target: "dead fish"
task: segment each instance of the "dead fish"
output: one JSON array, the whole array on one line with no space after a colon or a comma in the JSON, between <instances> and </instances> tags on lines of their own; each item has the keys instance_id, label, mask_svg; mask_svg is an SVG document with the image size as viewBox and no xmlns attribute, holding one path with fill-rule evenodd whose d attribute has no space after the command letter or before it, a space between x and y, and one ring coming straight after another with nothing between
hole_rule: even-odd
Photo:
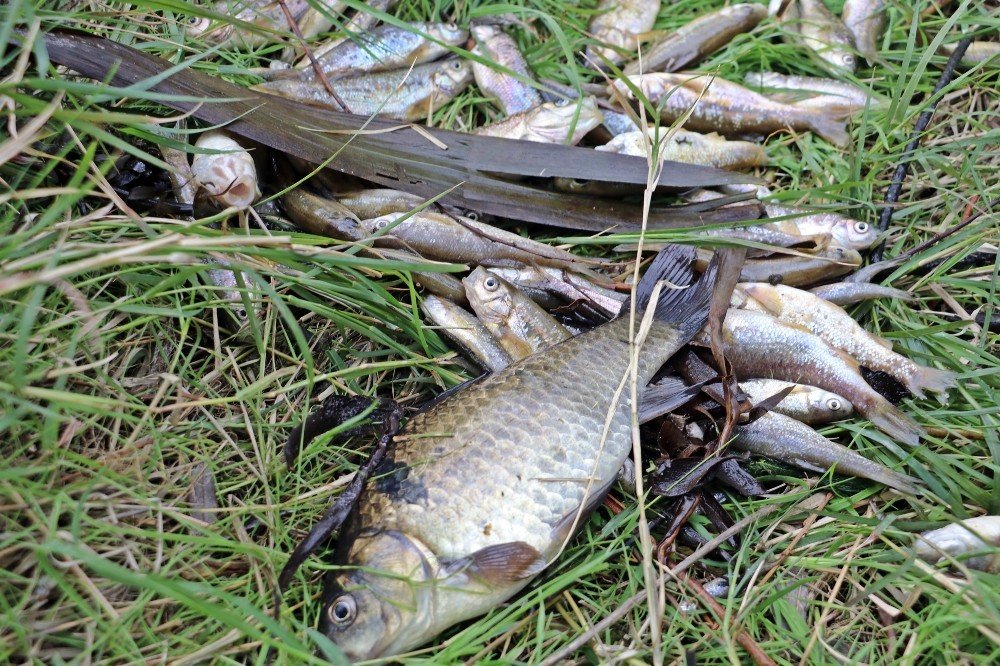
<instances>
[{"instance_id":1,"label":"dead fish","mask_svg":"<svg viewBox=\"0 0 1000 666\"><path fill-rule=\"evenodd\" d=\"M615 64L620 63L637 51L640 36L651 31L661 7L661 0L600 0L594 16L589 25L589 32L602 46L592 45L587 47L586 54L589 61L595 66L603 68L605 59Z\"/></svg>"},{"instance_id":2,"label":"dead fish","mask_svg":"<svg viewBox=\"0 0 1000 666\"><path fill-rule=\"evenodd\" d=\"M861 301L885 298L904 301L912 301L916 298L907 291L872 283L862 283L838 282L812 288L810 292L830 303L841 306L853 304Z\"/></svg>"},{"instance_id":3,"label":"dead fish","mask_svg":"<svg viewBox=\"0 0 1000 666\"><path fill-rule=\"evenodd\" d=\"M858 363L844 352L835 349L818 337L800 327L783 323L766 314L738 309L730 309L724 321L723 344L727 359L732 363L738 376L746 378L764 377L804 383L836 393L846 398L857 410L881 430L907 444L916 445L925 431L908 416L871 388L861 376ZM700 343L709 344L704 332L699 339Z\"/></svg>"},{"instance_id":4,"label":"dead fish","mask_svg":"<svg viewBox=\"0 0 1000 666\"><path fill-rule=\"evenodd\" d=\"M639 127L627 114L616 111L612 111L607 109L602 110L603 119L602 124L612 136L616 136L631 132L640 131Z\"/></svg>"},{"instance_id":5,"label":"dead fish","mask_svg":"<svg viewBox=\"0 0 1000 666\"><path fill-rule=\"evenodd\" d=\"M479 266L470 275L463 279L468 300L479 319L516 361L572 337L570 332L524 293L496 274Z\"/></svg>"},{"instance_id":6,"label":"dead fish","mask_svg":"<svg viewBox=\"0 0 1000 666\"><path fill-rule=\"evenodd\" d=\"M844 119L835 114L778 103L735 83L707 75L691 73L652 73L627 77L657 109L664 123L673 123L686 116L684 127L690 130L705 132L717 131L724 134L767 134L781 130L812 130L835 145L846 145L849 139ZM627 98L633 99L632 91L620 79L611 85Z\"/></svg>"},{"instance_id":7,"label":"dead fish","mask_svg":"<svg viewBox=\"0 0 1000 666\"><path fill-rule=\"evenodd\" d=\"M798 0L790 5L782 17L792 32L799 35L803 44L815 53L835 71L847 70L852 73L856 70L857 63L854 53L854 45L851 33L840 19L827 9L822 0Z\"/></svg>"},{"instance_id":8,"label":"dead fish","mask_svg":"<svg viewBox=\"0 0 1000 666\"><path fill-rule=\"evenodd\" d=\"M872 480L911 495L918 495L917 480L864 457L848 448L820 434L804 423L779 413L768 412L749 424L737 427L732 446L746 452L775 459L808 470L822 473L832 469L838 473Z\"/></svg>"},{"instance_id":9,"label":"dead fish","mask_svg":"<svg viewBox=\"0 0 1000 666\"><path fill-rule=\"evenodd\" d=\"M359 34L369 32L379 23L379 19L370 11L357 11L346 23L342 24L340 31L346 35ZM318 59L350 38L346 36L329 40L313 48L312 56ZM365 4L367 10L375 10L383 12L388 12L397 4L398 0L368 0ZM304 56L295 64L295 68L299 70L313 67L309 56Z\"/></svg>"},{"instance_id":10,"label":"dead fish","mask_svg":"<svg viewBox=\"0 0 1000 666\"><path fill-rule=\"evenodd\" d=\"M495 227L463 218L453 219L447 215L425 211L411 216L395 213L361 221L361 225L369 236L379 233L376 245L408 249L429 258L460 263L473 263L488 266L518 266L530 263L560 267L568 267L599 263L601 261L579 257L568 252Z\"/></svg>"},{"instance_id":11,"label":"dead fish","mask_svg":"<svg viewBox=\"0 0 1000 666\"><path fill-rule=\"evenodd\" d=\"M202 40L211 44L220 45L233 41L244 47L254 47L266 44L291 31L279 1L272 0L222 0L211 5L209 11L222 16L230 16L263 29L259 32L238 28L233 24L205 17L191 17L185 29L188 37ZM346 3L330 0L284 0L287 8L305 37L310 38L330 28L333 24L331 17L335 17L346 8Z\"/></svg>"},{"instance_id":12,"label":"dead fish","mask_svg":"<svg viewBox=\"0 0 1000 666\"><path fill-rule=\"evenodd\" d=\"M1000 55L1000 42L982 41L973 41L966 51L960 62L963 66L971 67L997 59ZM954 51L957 44L945 44L940 47L940 52L950 57Z\"/></svg>"},{"instance_id":13,"label":"dead fish","mask_svg":"<svg viewBox=\"0 0 1000 666\"><path fill-rule=\"evenodd\" d=\"M843 107L851 112L864 109L870 105L873 108L881 108L887 104L887 100L871 91L849 83L826 78L785 75L773 72L748 72L744 77L744 83L752 89L784 103L794 103L801 106L817 107L821 105L833 105ZM803 99L802 94L809 95Z\"/></svg>"},{"instance_id":14,"label":"dead fish","mask_svg":"<svg viewBox=\"0 0 1000 666\"><path fill-rule=\"evenodd\" d=\"M358 217L350 210L338 202L318 196L300 188L295 188L282 196L282 205L289 217L297 227L309 233L346 241L359 241L369 236L360 225Z\"/></svg>"},{"instance_id":15,"label":"dead fish","mask_svg":"<svg viewBox=\"0 0 1000 666\"><path fill-rule=\"evenodd\" d=\"M641 57L629 63L623 70L626 75L660 71L669 72L676 71L699 61L728 44L736 35L753 30L767 15L767 8L762 4L739 3L703 15L682 26L666 37L641 52Z\"/></svg>"},{"instance_id":16,"label":"dead fish","mask_svg":"<svg viewBox=\"0 0 1000 666\"><path fill-rule=\"evenodd\" d=\"M425 208L433 212L441 209L447 214L455 216L468 216L467 211L451 205L435 203L427 207L427 199L421 196L397 190L386 188L370 188L361 190L349 190L338 192L334 195L339 203L349 209L361 219L368 219L378 217L392 213L407 213L419 208Z\"/></svg>"},{"instance_id":17,"label":"dead fish","mask_svg":"<svg viewBox=\"0 0 1000 666\"><path fill-rule=\"evenodd\" d=\"M537 89L522 80L483 64L473 61L471 65L476 83L485 95L495 100L503 112L508 116L526 111L542 104L542 98ZM480 25L472 28L472 34L477 43L472 53L512 71L529 81L533 79L533 75L513 38L494 25Z\"/></svg>"},{"instance_id":18,"label":"dead fish","mask_svg":"<svg viewBox=\"0 0 1000 666\"><path fill-rule=\"evenodd\" d=\"M835 242L842 247L857 250L866 249L875 243L879 235L876 227L868 223L833 212L814 212L770 202L763 202L764 208L769 218L789 218L770 222L772 228L794 234L809 235L830 234Z\"/></svg>"},{"instance_id":19,"label":"dead fish","mask_svg":"<svg viewBox=\"0 0 1000 666\"><path fill-rule=\"evenodd\" d=\"M364 115L376 115L406 120L426 119L433 110L439 108L465 89L472 81L471 68L459 59L447 59L441 61L417 66L409 70L396 70L336 79L330 83L352 113ZM339 106L320 81L284 79L251 86L252 90L273 94L310 104L339 110Z\"/></svg>"},{"instance_id":20,"label":"dead fish","mask_svg":"<svg viewBox=\"0 0 1000 666\"><path fill-rule=\"evenodd\" d=\"M788 388L793 390L770 410L807 424L818 425L845 419L853 413L853 406L845 398L832 392L812 386L771 379L752 379L740 381L739 386L749 397L752 403L756 404L769 398Z\"/></svg>"},{"instance_id":21,"label":"dead fish","mask_svg":"<svg viewBox=\"0 0 1000 666\"><path fill-rule=\"evenodd\" d=\"M716 133L703 134L682 129L649 128L646 133L638 131L618 135L605 145L596 147L600 151L644 157L652 153L652 147L655 142L658 149L656 154L659 159L736 170L747 169L767 163L767 155L761 146L752 142L728 140Z\"/></svg>"},{"instance_id":22,"label":"dead fish","mask_svg":"<svg viewBox=\"0 0 1000 666\"><path fill-rule=\"evenodd\" d=\"M472 360L485 369L495 372L503 369L512 363L513 359L479 319L449 300L430 295L423 299L420 305L421 309L432 323L451 340Z\"/></svg>"},{"instance_id":23,"label":"dead fish","mask_svg":"<svg viewBox=\"0 0 1000 666\"><path fill-rule=\"evenodd\" d=\"M747 282L763 282L796 286L810 285L823 280L844 275L861 265L862 257L858 251L832 244L807 256L791 255L782 255L771 258L752 259L745 262L740 274L740 280ZM712 256L709 251L699 251L699 266L706 265Z\"/></svg>"},{"instance_id":24,"label":"dead fish","mask_svg":"<svg viewBox=\"0 0 1000 666\"><path fill-rule=\"evenodd\" d=\"M234 207L242 210L251 206L261 194L259 187L254 160L247 149L242 146L228 133L222 130L210 130L200 134L195 144L196 148L202 151L212 151L195 153L191 166L191 171L199 189L207 193L212 200L222 208Z\"/></svg>"},{"instance_id":25,"label":"dead fish","mask_svg":"<svg viewBox=\"0 0 1000 666\"><path fill-rule=\"evenodd\" d=\"M925 532L917 536L914 546L915 555L930 563L935 564L955 559L961 561L963 565L971 569L992 572L1000 571L1000 516L992 515L985 515L956 522L941 528Z\"/></svg>"},{"instance_id":26,"label":"dead fish","mask_svg":"<svg viewBox=\"0 0 1000 666\"><path fill-rule=\"evenodd\" d=\"M223 259L214 259L212 263L222 265L209 268L204 274L206 281L215 288L224 306L224 311L237 331L243 331L247 325L251 316L256 317L259 313L260 295L254 292L254 283L248 274L230 268L231 264Z\"/></svg>"},{"instance_id":27,"label":"dead fish","mask_svg":"<svg viewBox=\"0 0 1000 666\"><path fill-rule=\"evenodd\" d=\"M844 24L853 37L854 44L859 52L871 63L875 62L877 55L878 42L882 35L886 22L886 4L884 0L845 0L842 11L841 17Z\"/></svg>"},{"instance_id":28,"label":"dead fish","mask_svg":"<svg viewBox=\"0 0 1000 666\"><path fill-rule=\"evenodd\" d=\"M411 650L458 622L481 615L512 597L550 564L609 487L632 449L629 402L616 391L630 367L629 320L626 316L593 329L491 375L412 417L390 446L384 465L377 470L343 529L322 600L321 629L351 660L386 658ZM649 334L638 355L638 381L641 386L706 322L714 269L693 288L662 290ZM654 284L663 279L680 286L690 283L690 252L672 252L653 264L639 287L636 302L640 311L645 308Z\"/></svg>"},{"instance_id":29,"label":"dead fish","mask_svg":"<svg viewBox=\"0 0 1000 666\"><path fill-rule=\"evenodd\" d=\"M474 130L472 134L538 142L575 145L589 132L602 123L602 115L594 97L586 97L576 102L566 102L546 103L524 112L513 115L503 120Z\"/></svg>"},{"instance_id":30,"label":"dead fish","mask_svg":"<svg viewBox=\"0 0 1000 666\"><path fill-rule=\"evenodd\" d=\"M893 351L891 343L866 331L844 310L809 292L784 285L772 285L764 283L741 284L739 288L750 296L768 313L784 323L803 327L833 346L847 353L863 366L892 375L917 397L924 397L924 390L944 394L956 385L956 375L952 372L921 366Z\"/></svg>"},{"instance_id":31,"label":"dead fish","mask_svg":"<svg viewBox=\"0 0 1000 666\"><path fill-rule=\"evenodd\" d=\"M330 79L399 69L407 69L411 66L431 62L450 53L446 45L457 46L467 41L469 32L452 23L413 22L406 29L385 23L366 32L355 33L354 38L343 41L316 59L321 69ZM302 70L290 70L287 74L312 81L318 78L312 66ZM275 79L286 78L290 76L277 75Z\"/></svg>"},{"instance_id":32,"label":"dead fish","mask_svg":"<svg viewBox=\"0 0 1000 666\"><path fill-rule=\"evenodd\" d=\"M528 265L518 268L490 268L492 272L518 288L542 306L551 309L570 303L585 303L607 317L614 317L618 315L622 304L627 298L626 294L602 287L593 283L585 277L563 269L532 265Z\"/></svg>"}]
</instances>

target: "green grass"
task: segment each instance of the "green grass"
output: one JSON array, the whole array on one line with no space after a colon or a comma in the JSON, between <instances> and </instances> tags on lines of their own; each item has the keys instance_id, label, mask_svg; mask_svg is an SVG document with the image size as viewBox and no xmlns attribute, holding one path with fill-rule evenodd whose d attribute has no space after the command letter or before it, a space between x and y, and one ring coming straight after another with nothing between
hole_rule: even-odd
<instances>
[{"instance_id":1,"label":"green grass","mask_svg":"<svg viewBox=\"0 0 1000 666\"><path fill-rule=\"evenodd\" d=\"M362 460L368 441L314 442L290 472L278 454L290 428L329 392L392 396L410 408L471 375L414 307L418 296L405 265L366 258L325 238L249 225L224 234L207 218L190 221L148 215L137 221L110 202L100 187L113 155L125 150L143 156L197 128L191 121L152 122L125 113L173 118L145 91L101 88L54 70L37 40L27 61L17 47L0 46L0 151L12 145L9 122L23 129L61 94L24 144L33 148L0 165L0 405L0 654L3 662L306 662L327 646L315 631L323 558L311 557L286 597L280 621L271 620L273 584L289 553ZM995 663L1000 655L1000 588L996 574L921 569L906 552L915 531L985 511L1000 514L1000 420L997 336L949 319L953 307L996 318L998 266L953 270L953 263L999 237L994 213L899 267L888 281L919 296L915 303L883 302L857 307L869 328L921 363L960 371L962 385L948 404L908 402L907 410L937 433L915 450L903 450L859 419L823 430L873 458L924 479L928 494L907 499L862 482L762 464L755 466L770 495L752 501L732 495L724 503L736 518L752 516L730 561L700 559L689 571L698 581L729 573L734 583L721 617L704 608L681 614L677 603L694 598L685 582L667 577L662 643L667 662L682 661L687 650L705 664L747 662L734 636L744 630L778 663ZM980 0L913 22L930 3L890 1L890 20L875 72L859 70L893 105L857 117L851 148L839 151L812 135L775 135L766 142L772 165L763 171L781 197L844 211L874 223L892 170L946 59L921 44L958 41L962 33L995 34L1000 24L991 3ZM644 589L636 500L617 490L627 509L618 515L599 509L557 562L513 602L443 635L413 661L541 662ZM888 237L888 256L905 251L1000 196L998 63L961 72L949 86L915 159ZM15 2L0 8L0 45L14 29L61 26L94 31L181 63L206 52L181 30L192 5L178 0L128 3ZM458 20L510 12L526 24L514 31L537 75L572 85L600 79L572 58L590 42L584 32L595 3L420 0L393 11L402 20ZM783 29L770 19L700 66L737 80L751 68L819 76L820 63L778 39ZM651 661L647 610L643 601L572 656L582 662ZM222 261L243 270L256 313L249 334L233 338L222 325L228 304L205 272ZM246 51L222 47L193 66L246 85L282 48L272 45ZM434 116L439 126L465 129L499 114L473 87ZM187 499L192 484L207 468L220 503L213 523L202 522ZM664 4L657 30L679 26L722 1L683 0ZM805 616L795 611L788 591L806 585ZM923 277L912 275L914 267L941 256L949 259ZM543 230L538 235L574 244L583 241ZM604 251L622 238L606 238L587 252ZM694 525L710 538L712 528L697 516ZM680 230L660 237L691 238Z\"/></svg>"}]
</instances>

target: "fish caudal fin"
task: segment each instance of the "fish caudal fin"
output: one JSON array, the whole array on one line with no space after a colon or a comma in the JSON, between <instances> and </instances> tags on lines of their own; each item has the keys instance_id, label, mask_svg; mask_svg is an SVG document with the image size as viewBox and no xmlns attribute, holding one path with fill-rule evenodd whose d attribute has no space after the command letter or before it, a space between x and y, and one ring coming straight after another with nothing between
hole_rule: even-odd
<instances>
[{"instance_id":1,"label":"fish caudal fin","mask_svg":"<svg viewBox=\"0 0 1000 666\"><path fill-rule=\"evenodd\" d=\"M864 416L870 420L878 429L907 445L916 446L919 442L920 437L926 434L923 428L910 417L879 395L877 399L873 399L867 409L863 410Z\"/></svg>"},{"instance_id":2,"label":"fish caudal fin","mask_svg":"<svg viewBox=\"0 0 1000 666\"><path fill-rule=\"evenodd\" d=\"M916 396L920 398L924 397L924 391L930 391L944 397L943 403L947 401L946 396L948 390L957 386L957 374L950 371L922 366L917 366L904 383L907 389Z\"/></svg>"},{"instance_id":3,"label":"fish caudal fin","mask_svg":"<svg viewBox=\"0 0 1000 666\"><path fill-rule=\"evenodd\" d=\"M846 128L846 119L832 115L817 115L812 117L809 124L812 130L828 141L840 147L846 146L849 142L850 138Z\"/></svg>"},{"instance_id":4,"label":"fish caudal fin","mask_svg":"<svg viewBox=\"0 0 1000 666\"><path fill-rule=\"evenodd\" d=\"M915 496L919 494L919 487L920 481L912 476L897 472L879 464L879 469L869 476L873 480L882 483L904 493Z\"/></svg>"},{"instance_id":5,"label":"fish caudal fin","mask_svg":"<svg viewBox=\"0 0 1000 666\"><path fill-rule=\"evenodd\" d=\"M663 281L655 307L654 320L674 325L683 332L692 334L703 327L707 320L717 269L718 260L714 258L698 281L694 282L696 253L694 248L677 245L667 245L655 258L636 288L637 311L643 311L649 304L657 284ZM620 312L626 314L629 308L626 302Z\"/></svg>"}]
</instances>

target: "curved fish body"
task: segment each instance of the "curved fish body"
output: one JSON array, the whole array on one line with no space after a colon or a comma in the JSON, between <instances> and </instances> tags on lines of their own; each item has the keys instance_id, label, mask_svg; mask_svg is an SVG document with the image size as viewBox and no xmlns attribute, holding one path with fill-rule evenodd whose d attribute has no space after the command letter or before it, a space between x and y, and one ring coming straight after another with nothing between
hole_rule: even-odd
<instances>
[{"instance_id":1,"label":"curved fish body","mask_svg":"<svg viewBox=\"0 0 1000 666\"><path fill-rule=\"evenodd\" d=\"M607 317L612 318L618 315L622 304L626 299L626 294L596 285L586 278L566 270L534 265L530 265L517 268L507 268L497 267L489 270L527 294L539 304L550 309L570 303L583 302Z\"/></svg>"},{"instance_id":2,"label":"curved fish body","mask_svg":"<svg viewBox=\"0 0 1000 666\"><path fill-rule=\"evenodd\" d=\"M346 241L360 241L368 235L360 225L358 217L350 210L338 202L315 195L301 188L295 188L282 197L282 205L289 217L297 227L309 233Z\"/></svg>"},{"instance_id":3,"label":"curved fish body","mask_svg":"<svg viewBox=\"0 0 1000 666\"><path fill-rule=\"evenodd\" d=\"M961 64L968 67L972 67L992 60L996 60L1000 59L1000 42L980 41L973 41L967 49L965 54L961 60ZM954 43L941 45L940 52L948 56L953 53L957 44Z\"/></svg>"},{"instance_id":4,"label":"curved fish body","mask_svg":"<svg viewBox=\"0 0 1000 666\"><path fill-rule=\"evenodd\" d=\"M741 269L740 280L747 282L762 282L795 286L804 286L814 284L823 280L848 274L862 264L862 257L858 251L833 245L829 245L806 256L794 255L783 255L765 258L747 260ZM711 252L699 251L699 266L706 265L711 257Z\"/></svg>"},{"instance_id":5,"label":"curved fish body","mask_svg":"<svg viewBox=\"0 0 1000 666\"><path fill-rule=\"evenodd\" d=\"M727 358L733 365L737 376L744 378L770 378L803 383L830 391L846 398L858 411L884 432L910 445L916 445L924 431L917 423L870 387L861 376L858 363L845 353L834 348L818 337L800 327L786 324L767 314L739 309L729 309L723 327L723 346ZM699 342L707 345L707 334L702 334Z\"/></svg>"},{"instance_id":6,"label":"curved fish body","mask_svg":"<svg viewBox=\"0 0 1000 666\"><path fill-rule=\"evenodd\" d=\"M877 56L878 42L882 35L886 24L886 5L885 0L845 0L841 16L844 25L852 35L854 44L859 52L864 56L869 63L874 63Z\"/></svg>"},{"instance_id":7,"label":"curved fish body","mask_svg":"<svg viewBox=\"0 0 1000 666\"><path fill-rule=\"evenodd\" d=\"M958 559L968 568L990 572L1000 572L1000 516L986 515L959 521L941 528L922 533L915 542L914 549L917 556L926 561L933 564L947 561L951 558Z\"/></svg>"},{"instance_id":8,"label":"curved fish body","mask_svg":"<svg viewBox=\"0 0 1000 666\"><path fill-rule=\"evenodd\" d=\"M873 283L862 283L838 282L812 288L808 291L832 304L841 306L853 304L863 301L885 298L904 301L912 301L916 298L907 291Z\"/></svg>"},{"instance_id":9,"label":"curved fish body","mask_svg":"<svg viewBox=\"0 0 1000 666\"><path fill-rule=\"evenodd\" d=\"M448 54L447 45L456 46L466 42L469 33L453 24L441 23L416 22L408 24L409 30L386 24L374 28L367 32L357 33L353 39L343 41L316 59L322 70L330 78L334 78L399 69L407 69L411 66L431 62ZM311 81L317 78L315 71L311 67L301 71L291 70L294 74Z\"/></svg>"},{"instance_id":10,"label":"curved fish body","mask_svg":"<svg viewBox=\"0 0 1000 666\"><path fill-rule=\"evenodd\" d=\"M661 6L660 0L600 0L594 17L589 24L589 31L597 41L603 43L603 46L593 45L587 47L586 54L595 66L603 68L605 59L615 64L623 62L637 51L640 36L651 31L654 25Z\"/></svg>"},{"instance_id":11,"label":"curved fish body","mask_svg":"<svg viewBox=\"0 0 1000 666\"><path fill-rule=\"evenodd\" d=\"M503 369L512 363L513 359L484 325L476 317L457 305L445 299L432 295L423 300L420 307L431 322L452 341L470 358L486 370L496 372Z\"/></svg>"},{"instance_id":12,"label":"curved fish body","mask_svg":"<svg viewBox=\"0 0 1000 666\"><path fill-rule=\"evenodd\" d=\"M868 249L878 238L878 231L876 227L866 222L835 213L825 212L814 212L764 201L764 210L769 218L788 218L769 223L772 228L792 234L799 234L805 236L823 234L829 234L840 247L856 250Z\"/></svg>"},{"instance_id":13,"label":"curved fish body","mask_svg":"<svg viewBox=\"0 0 1000 666\"><path fill-rule=\"evenodd\" d=\"M349 209L361 219L370 219L393 213L407 213L419 208L429 208L433 211L442 210L450 215L461 216L464 211L458 207L437 203L427 205L428 199L419 195L388 188L370 188L361 190L355 189L333 193L339 203Z\"/></svg>"},{"instance_id":14,"label":"curved fish body","mask_svg":"<svg viewBox=\"0 0 1000 666\"><path fill-rule=\"evenodd\" d=\"M520 359L548 348L571 337L571 333L553 317L527 295L496 274L479 266L470 275L463 279L468 300L479 319L516 361Z\"/></svg>"},{"instance_id":15,"label":"curved fish body","mask_svg":"<svg viewBox=\"0 0 1000 666\"><path fill-rule=\"evenodd\" d=\"M451 625L484 613L511 597L554 560L576 528L612 484L631 449L631 410L618 391L630 368L629 321L627 317L604 324L496 372L411 418L391 445L384 464L377 470L341 533L335 555L336 564L324 592L321 629L354 661L390 656L415 648ZM662 289L649 335L637 355L637 378L641 386L706 322L714 271L690 289ZM690 281L690 253L682 253L683 264L672 254L646 271L648 276L684 285ZM641 311L653 289L646 278L635 301Z\"/></svg>"},{"instance_id":16,"label":"curved fish body","mask_svg":"<svg viewBox=\"0 0 1000 666\"><path fill-rule=\"evenodd\" d=\"M767 7L761 4L739 3L703 15L686 24L642 52L641 58L631 62L622 70L626 75L660 71L667 72L676 71L698 62L726 45L737 35L752 30L767 16Z\"/></svg>"},{"instance_id":17,"label":"curved fish body","mask_svg":"<svg viewBox=\"0 0 1000 666\"><path fill-rule=\"evenodd\" d=\"M716 133L703 134L682 129L649 128L646 133L638 131L618 135L605 145L596 147L600 151L630 155L644 158L651 153L653 144L658 143L657 158L664 160L703 165L732 170L748 169L765 164L768 158L762 147L754 142L728 140Z\"/></svg>"},{"instance_id":18,"label":"curved fish body","mask_svg":"<svg viewBox=\"0 0 1000 666\"><path fill-rule=\"evenodd\" d=\"M911 495L918 494L915 479L887 468L818 433L806 424L782 414L769 412L747 425L738 426L732 444L736 448L753 454L772 458L810 471L825 472L832 468L837 473L876 481Z\"/></svg>"},{"instance_id":19,"label":"curved fish body","mask_svg":"<svg viewBox=\"0 0 1000 666\"><path fill-rule=\"evenodd\" d=\"M524 79L520 79L486 65L473 61L471 65L477 85L484 94L493 99L507 116L527 111L542 104L543 100L537 89L524 80L533 80L533 76L525 60L513 38L494 25L481 25L472 28L472 34L477 43L472 53L512 71Z\"/></svg>"},{"instance_id":20,"label":"curved fish body","mask_svg":"<svg viewBox=\"0 0 1000 666\"><path fill-rule=\"evenodd\" d=\"M276 0L222 0L211 5L209 11L222 16L230 16L263 29L267 32L255 32L239 28L231 23L200 17L192 17L185 29L188 36L216 45L228 44L231 40L242 46L253 47L264 45L289 32L290 28L280 3ZM311 5L308 0L284 0L288 10L307 39L329 29L333 21L325 15L336 16L345 9L346 3L333 0L314 0L313 4L323 7L324 12Z\"/></svg>"},{"instance_id":21,"label":"curved fish body","mask_svg":"<svg viewBox=\"0 0 1000 666\"><path fill-rule=\"evenodd\" d=\"M602 123L603 118L594 97L585 97L577 102L546 103L524 112L513 115L501 121L474 130L473 134L537 142L575 145L588 133Z\"/></svg>"},{"instance_id":22,"label":"curved fish body","mask_svg":"<svg viewBox=\"0 0 1000 666\"><path fill-rule=\"evenodd\" d=\"M750 88L778 101L816 108L820 105L843 107L851 112L864 109L869 106L879 108L886 105L886 99L854 84L826 78L786 75L773 72L748 72L744 77L744 83ZM802 94L809 95L802 99Z\"/></svg>"},{"instance_id":23,"label":"curved fish body","mask_svg":"<svg viewBox=\"0 0 1000 666\"><path fill-rule=\"evenodd\" d=\"M847 353L862 365L891 375L917 397L924 397L924 389L943 394L956 385L955 373L922 366L893 351L891 343L867 332L843 309L826 301L812 293L784 285L773 285L765 283L740 284L740 289L749 295L764 311L785 323L804 327L834 347Z\"/></svg>"},{"instance_id":24,"label":"curved fish body","mask_svg":"<svg viewBox=\"0 0 1000 666\"><path fill-rule=\"evenodd\" d=\"M847 71L853 73L857 65L854 49L853 36L842 20L827 9L822 0L798 0L791 4L782 17L788 24L792 32L797 33L806 47L812 51L834 71Z\"/></svg>"},{"instance_id":25,"label":"curved fish body","mask_svg":"<svg viewBox=\"0 0 1000 666\"><path fill-rule=\"evenodd\" d=\"M368 237L378 233L375 243L382 246L409 249L429 258L460 263L473 263L488 266L518 266L530 263L559 267L579 266L596 262L559 249L485 224L462 218L458 222L445 214L422 212L409 216L403 213L395 213L360 221Z\"/></svg>"},{"instance_id":26,"label":"curved fish body","mask_svg":"<svg viewBox=\"0 0 1000 666\"><path fill-rule=\"evenodd\" d=\"M465 89L472 81L471 69L465 62L455 59L446 60L417 66L410 70L398 70L341 78L330 82L331 86L345 103L351 113L366 115L377 114L384 117L406 120L426 119L435 109L439 108ZM295 79L281 79L252 86L251 89L281 96L308 104L340 110L338 103L320 82Z\"/></svg>"},{"instance_id":27,"label":"curved fish body","mask_svg":"<svg viewBox=\"0 0 1000 666\"><path fill-rule=\"evenodd\" d=\"M824 424L845 419L853 413L853 406L843 397L835 393L812 386L771 379L752 379L739 382L740 388L747 394L754 405L775 395L781 391L791 387L791 392L770 410L807 424L814 425Z\"/></svg>"},{"instance_id":28,"label":"curved fish body","mask_svg":"<svg viewBox=\"0 0 1000 666\"><path fill-rule=\"evenodd\" d=\"M685 116L684 129L705 132L717 131L724 134L767 134L783 130L812 130L835 145L845 145L848 140L845 121L839 115L777 102L733 82L703 74L691 73L654 73L628 76L632 83L659 111L661 121L672 124ZM633 99L632 91L620 80L611 85L627 98Z\"/></svg>"}]
</instances>

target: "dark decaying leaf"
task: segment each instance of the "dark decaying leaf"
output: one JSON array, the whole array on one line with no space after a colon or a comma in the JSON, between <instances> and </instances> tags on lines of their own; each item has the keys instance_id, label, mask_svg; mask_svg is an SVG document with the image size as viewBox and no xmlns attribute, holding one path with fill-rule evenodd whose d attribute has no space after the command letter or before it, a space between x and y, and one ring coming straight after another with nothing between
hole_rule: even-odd
<instances>
[{"instance_id":1,"label":"dark decaying leaf","mask_svg":"<svg viewBox=\"0 0 1000 666\"><path fill-rule=\"evenodd\" d=\"M702 500L699 506L699 511L710 520L715 531L719 533L723 532L733 526L735 522L719 501L709 492L703 492ZM735 547L739 547L739 542L738 535L728 538L728 542Z\"/></svg>"},{"instance_id":2,"label":"dark decaying leaf","mask_svg":"<svg viewBox=\"0 0 1000 666\"><path fill-rule=\"evenodd\" d=\"M440 202L499 216L567 228L593 231L638 229L642 219L642 205L605 198L554 192L526 186L516 181L523 177L565 177L589 180L646 184L648 168L644 159L581 148L502 139L424 128L419 133L402 123L304 106L291 100L250 91L187 67L162 77L174 64L155 56L97 36L57 29L44 35L45 46L52 61L89 77L123 87L153 80L150 91L178 97L161 102L211 124L225 124L227 130L274 149L316 163L337 154L328 167L388 187L430 198L447 192ZM654 206L648 216L648 228L668 228L756 218L763 212L758 204L704 211L702 207ZM665 163L658 185L676 190L757 181L753 177L717 169L678 163ZM428 140L429 133L439 145Z\"/></svg>"},{"instance_id":3,"label":"dark decaying leaf","mask_svg":"<svg viewBox=\"0 0 1000 666\"><path fill-rule=\"evenodd\" d=\"M795 386L787 386L776 393L754 404L748 415L748 421L754 421L762 415L770 411L794 390Z\"/></svg>"},{"instance_id":4,"label":"dark decaying leaf","mask_svg":"<svg viewBox=\"0 0 1000 666\"><path fill-rule=\"evenodd\" d=\"M728 458L716 467L714 478L747 497L763 496L766 492L753 475L743 469L738 460L734 458Z\"/></svg>"},{"instance_id":5,"label":"dark decaying leaf","mask_svg":"<svg viewBox=\"0 0 1000 666\"><path fill-rule=\"evenodd\" d=\"M652 490L655 494L668 497L676 497L691 492L707 480L715 467L726 459L714 456L714 458L691 458L670 460L660 463L652 477Z\"/></svg>"}]
</instances>

